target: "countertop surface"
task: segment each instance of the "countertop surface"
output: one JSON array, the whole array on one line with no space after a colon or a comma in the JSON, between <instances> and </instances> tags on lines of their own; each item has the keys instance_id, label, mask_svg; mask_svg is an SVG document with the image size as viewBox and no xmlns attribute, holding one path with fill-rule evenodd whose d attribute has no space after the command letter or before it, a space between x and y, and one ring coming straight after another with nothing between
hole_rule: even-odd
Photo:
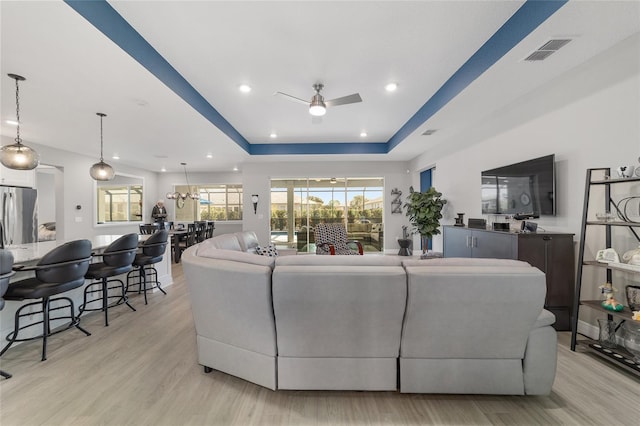
<instances>
[{"instance_id":1,"label":"countertop surface","mask_svg":"<svg viewBox=\"0 0 640 426\"><path fill-rule=\"evenodd\" d=\"M35 261L43 257L43 256L54 248L66 242L61 240L57 240L53 241L48 241L7 246L4 248L14 255L14 264L26 263ZM98 250L106 247L122 235L99 235L88 239L91 241L93 250ZM151 235L139 235L139 240L143 241Z\"/></svg>"}]
</instances>

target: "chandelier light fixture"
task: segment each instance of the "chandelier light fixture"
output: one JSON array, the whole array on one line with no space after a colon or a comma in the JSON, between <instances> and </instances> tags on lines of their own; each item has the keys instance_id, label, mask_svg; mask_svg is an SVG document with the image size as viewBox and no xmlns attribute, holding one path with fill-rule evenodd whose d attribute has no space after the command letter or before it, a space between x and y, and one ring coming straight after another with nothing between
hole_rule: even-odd
<instances>
[{"instance_id":1,"label":"chandelier light fixture","mask_svg":"<svg viewBox=\"0 0 640 426\"><path fill-rule=\"evenodd\" d=\"M194 200L199 200L200 198L199 194L196 191L192 192L181 193L176 191L177 192L170 192L165 195L167 199L184 201L188 198ZM187 190L191 192L191 189L186 168L186 163L182 162L181 165L183 166L187 185Z\"/></svg>"},{"instance_id":2,"label":"chandelier light fixture","mask_svg":"<svg viewBox=\"0 0 640 426\"><path fill-rule=\"evenodd\" d=\"M100 161L92 165L90 169L90 174L93 179L99 181L108 181L112 180L115 176L115 172L113 168L108 164L103 161L103 118L107 115L103 113L96 113L100 118Z\"/></svg>"},{"instance_id":3,"label":"chandelier light fixture","mask_svg":"<svg viewBox=\"0 0 640 426\"><path fill-rule=\"evenodd\" d=\"M20 135L19 81L26 81L24 77L14 74L7 74L10 78L15 79L16 85L16 112L17 134L15 140L15 144L8 145L0 147L0 163L9 169L22 170L31 170L37 167L39 163L39 157L36 151L27 146L23 145Z\"/></svg>"}]
</instances>

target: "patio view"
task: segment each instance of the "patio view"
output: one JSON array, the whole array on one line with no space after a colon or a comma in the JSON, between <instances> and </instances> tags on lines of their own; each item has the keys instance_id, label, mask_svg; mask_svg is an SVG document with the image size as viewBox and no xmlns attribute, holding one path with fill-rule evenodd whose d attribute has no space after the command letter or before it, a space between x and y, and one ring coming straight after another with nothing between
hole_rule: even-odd
<instances>
[{"instance_id":1,"label":"patio view","mask_svg":"<svg viewBox=\"0 0 640 426\"><path fill-rule=\"evenodd\" d=\"M349 239L359 241L367 252L380 252L383 248L383 234L384 178L303 178L301 179L272 179L271 184L271 241L277 245L296 248L298 252L306 252L315 253L314 227L319 223L344 223Z\"/></svg>"}]
</instances>

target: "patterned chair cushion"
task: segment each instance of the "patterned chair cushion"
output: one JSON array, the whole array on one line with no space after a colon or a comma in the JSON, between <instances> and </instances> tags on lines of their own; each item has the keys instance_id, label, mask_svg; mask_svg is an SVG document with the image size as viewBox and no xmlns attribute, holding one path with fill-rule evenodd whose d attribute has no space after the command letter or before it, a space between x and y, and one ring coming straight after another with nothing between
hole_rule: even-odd
<instances>
[{"instance_id":1,"label":"patterned chair cushion","mask_svg":"<svg viewBox=\"0 0 640 426\"><path fill-rule=\"evenodd\" d=\"M347 243L347 233L343 223L320 223L315 228L316 254L325 255L331 254L329 243L334 246L336 255L359 255L358 250L354 250L349 247Z\"/></svg>"}]
</instances>

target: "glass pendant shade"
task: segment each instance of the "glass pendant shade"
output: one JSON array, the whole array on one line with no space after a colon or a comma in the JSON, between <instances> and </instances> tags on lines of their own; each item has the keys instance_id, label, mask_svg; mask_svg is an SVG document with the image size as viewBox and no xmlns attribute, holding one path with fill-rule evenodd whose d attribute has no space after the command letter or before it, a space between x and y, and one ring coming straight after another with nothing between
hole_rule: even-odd
<instances>
[{"instance_id":1,"label":"glass pendant shade","mask_svg":"<svg viewBox=\"0 0 640 426\"><path fill-rule=\"evenodd\" d=\"M0 162L7 168L18 170L31 170L37 167L39 163L39 157L36 151L18 142L17 143L0 147Z\"/></svg>"},{"instance_id":2,"label":"glass pendant shade","mask_svg":"<svg viewBox=\"0 0 640 426\"><path fill-rule=\"evenodd\" d=\"M103 161L94 164L90 169L90 174L93 179L100 181L107 181L112 180L115 176L115 172L113 168L108 164Z\"/></svg>"},{"instance_id":3,"label":"glass pendant shade","mask_svg":"<svg viewBox=\"0 0 640 426\"><path fill-rule=\"evenodd\" d=\"M24 77L14 74L8 74L9 77L15 80L16 88L16 111L17 135L15 139L15 144L8 145L0 147L0 163L9 169L20 170L31 170L36 168L39 163L39 157L36 151L22 144L20 136L20 126L19 81L26 81Z\"/></svg>"},{"instance_id":4,"label":"glass pendant shade","mask_svg":"<svg viewBox=\"0 0 640 426\"><path fill-rule=\"evenodd\" d=\"M96 113L100 118L100 139L101 143L100 150L100 161L92 165L90 169L90 175L94 180L101 181L107 181L112 180L115 176L115 172L113 168L108 164L103 161L103 130L102 121L106 114L102 113Z\"/></svg>"}]
</instances>

